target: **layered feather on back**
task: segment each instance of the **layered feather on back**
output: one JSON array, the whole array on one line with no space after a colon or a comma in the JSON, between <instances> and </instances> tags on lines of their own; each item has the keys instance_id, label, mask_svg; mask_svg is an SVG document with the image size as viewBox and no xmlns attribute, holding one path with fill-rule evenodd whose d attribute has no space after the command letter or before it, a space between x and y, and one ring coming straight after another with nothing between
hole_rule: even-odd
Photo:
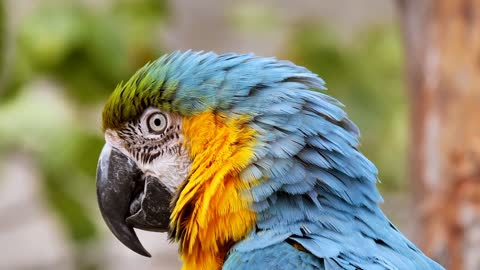
<instances>
[{"instance_id":1,"label":"layered feather on back","mask_svg":"<svg viewBox=\"0 0 480 270\"><path fill-rule=\"evenodd\" d=\"M378 206L382 199L376 187L377 169L358 149L359 130L347 117L340 102L320 92L324 87L324 81L306 69L284 61L278 61L272 58L255 58L250 55L237 56L227 55L219 58L230 58L237 62L228 69L223 84L234 84L228 89L236 89L226 94L220 89L215 92L220 100L226 97L231 101L226 108L220 108L225 114L252 115L252 120L250 124L258 133L258 144L255 149L255 161L240 174L243 181L261 181L250 190L254 201L252 206L257 214L257 226L246 239L236 245L231 253L241 253L244 261L260 255L261 259L253 264L244 264L261 268L262 261L266 267L285 267L284 263L265 261L268 248L283 250L285 241L297 243L307 252L320 259L312 269L384 269L413 270L443 269L439 265L427 257L391 223ZM287 253L272 258L284 260ZM310 262L309 258L299 260L303 263ZM230 265L227 260L226 269Z\"/></svg>"},{"instance_id":2,"label":"layered feather on back","mask_svg":"<svg viewBox=\"0 0 480 270\"><path fill-rule=\"evenodd\" d=\"M241 181L253 183L248 195L253 198L252 208L257 214L257 225L245 239L234 245L225 262L224 269L304 269L427 270L443 268L426 256L391 223L378 206L382 199L376 187L377 169L358 149L359 130L348 118L339 101L323 93L325 82L306 69L285 61L279 61L274 58L261 58L250 55L190 52L174 53L158 60L139 72L136 76L157 90L149 92L150 97L156 100L158 106L187 116L206 111L219 113L227 117L248 116L250 120L249 124L258 134L252 163L240 173Z\"/></svg>"}]
</instances>

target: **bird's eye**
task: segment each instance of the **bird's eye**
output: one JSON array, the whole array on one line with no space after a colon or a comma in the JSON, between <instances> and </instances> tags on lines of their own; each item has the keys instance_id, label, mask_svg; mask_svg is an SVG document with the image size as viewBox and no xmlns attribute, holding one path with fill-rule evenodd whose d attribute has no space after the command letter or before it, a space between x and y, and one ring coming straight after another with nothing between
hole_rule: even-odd
<instances>
[{"instance_id":1,"label":"bird's eye","mask_svg":"<svg viewBox=\"0 0 480 270\"><path fill-rule=\"evenodd\" d=\"M167 118L164 114L157 112L155 112L148 117L147 121L147 125L150 132L155 133L159 133L164 131L167 126Z\"/></svg>"}]
</instances>

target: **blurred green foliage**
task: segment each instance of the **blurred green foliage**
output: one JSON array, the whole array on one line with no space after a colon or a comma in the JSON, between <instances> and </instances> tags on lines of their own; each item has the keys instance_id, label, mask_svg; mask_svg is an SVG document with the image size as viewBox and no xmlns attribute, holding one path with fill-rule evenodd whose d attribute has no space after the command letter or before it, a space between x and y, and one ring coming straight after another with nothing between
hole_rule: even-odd
<instances>
[{"instance_id":1,"label":"blurred green foliage","mask_svg":"<svg viewBox=\"0 0 480 270\"><path fill-rule=\"evenodd\" d=\"M405 167L407 131L406 122L406 99L402 76L403 68L400 37L399 31L392 26L379 25L371 27L354 35L347 40L339 38L335 33L321 25L305 23L296 26L287 45L286 57L297 64L305 66L322 77L327 82L328 94L334 96L342 102L351 119L358 125L362 133L361 148L365 155L374 162L379 169L379 176L382 181L380 188L391 190L405 187Z\"/></svg>"},{"instance_id":2,"label":"blurred green foliage","mask_svg":"<svg viewBox=\"0 0 480 270\"><path fill-rule=\"evenodd\" d=\"M87 8L76 2L62 5L51 5L42 7L30 16L23 24L17 38L19 48L16 52L14 71L16 75L7 88L7 93L18 91L21 84L40 74L49 75L62 82L74 101L84 103L94 102L106 96L115 84L149 60L158 55L161 50L159 43L151 33L159 31L166 6L165 1L143 0L139 1L127 0L113 1L112 9L104 10L94 10Z\"/></svg>"},{"instance_id":3,"label":"blurred green foliage","mask_svg":"<svg viewBox=\"0 0 480 270\"><path fill-rule=\"evenodd\" d=\"M162 54L162 46L152 33L160 32L167 13L166 1L150 0L115 0L109 8L95 9L85 6L79 1L67 1L42 5L24 20L13 37L16 46L8 66L9 75L0 92L0 156L6 157L11 149L20 149L32 155L42 174L42 191L47 202L64 223L64 228L77 251L77 265L79 269L91 269L99 267L94 262L82 261L82 250L98 237L97 227L98 217L95 195L95 180L96 162L104 141L97 121L103 102L118 82L125 79L146 62ZM0 23L0 35L3 29Z\"/></svg>"},{"instance_id":4,"label":"blurred green foliage","mask_svg":"<svg viewBox=\"0 0 480 270\"><path fill-rule=\"evenodd\" d=\"M262 34L271 32L277 30L281 25L281 20L277 15L275 10L265 2L260 1L254 2L245 1L247 2L239 2L233 9L229 11L228 22L233 28L241 33L257 33Z\"/></svg>"},{"instance_id":5,"label":"blurred green foliage","mask_svg":"<svg viewBox=\"0 0 480 270\"><path fill-rule=\"evenodd\" d=\"M2 83L4 75L5 66L4 61L5 54L6 38L6 25L5 16L4 3L0 1L0 88L2 87Z\"/></svg>"}]
</instances>

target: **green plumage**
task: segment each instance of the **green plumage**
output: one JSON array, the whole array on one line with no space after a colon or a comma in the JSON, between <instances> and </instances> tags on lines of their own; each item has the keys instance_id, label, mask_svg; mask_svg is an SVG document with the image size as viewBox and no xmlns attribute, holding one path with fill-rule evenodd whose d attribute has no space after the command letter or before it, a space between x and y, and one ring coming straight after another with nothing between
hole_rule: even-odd
<instances>
[{"instance_id":1,"label":"green plumage","mask_svg":"<svg viewBox=\"0 0 480 270\"><path fill-rule=\"evenodd\" d=\"M138 117L147 107L152 106L160 108L170 112L171 109L168 101L176 90L177 83L165 80L167 68L165 64L166 57L165 56L154 62L147 64L136 72L126 83L120 83L113 92L105 105L103 113L103 129L111 128L112 129L118 129L124 123L132 120Z\"/></svg>"}]
</instances>

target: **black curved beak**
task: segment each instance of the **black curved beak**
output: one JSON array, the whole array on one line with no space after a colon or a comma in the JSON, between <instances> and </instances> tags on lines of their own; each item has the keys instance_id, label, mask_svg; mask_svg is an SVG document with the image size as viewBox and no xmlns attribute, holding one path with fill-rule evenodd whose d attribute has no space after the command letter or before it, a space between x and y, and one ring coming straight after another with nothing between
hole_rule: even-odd
<instances>
[{"instance_id":1,"label":"black curved beak","mask_svg":"<svg viewBox=\"0 0 480 270\"><path fill-rule=\"evenodd\" d=\"M99 206L102 216L112 233L125 245L132 250L144 256L151 257L147 250L143 247L133 229L134 227L145 230L163 232L168 231L170 212L170 203L172 199L172 195L164 185L157 178L150 176L145 176L134 161L107 143L104 147L101 153L98 164L97 173L97 197Z\"/></svg>"}]
</instances>

